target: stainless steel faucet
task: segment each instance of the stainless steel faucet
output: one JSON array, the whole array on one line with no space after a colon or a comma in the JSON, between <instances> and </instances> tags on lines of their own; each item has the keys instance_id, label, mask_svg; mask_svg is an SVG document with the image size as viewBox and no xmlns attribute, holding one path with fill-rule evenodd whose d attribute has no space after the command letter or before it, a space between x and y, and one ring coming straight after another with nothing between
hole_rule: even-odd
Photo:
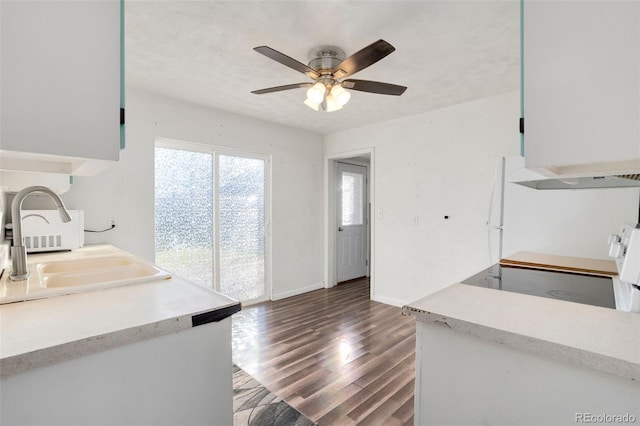
<instances>
[{"instance_id":1,"label":"stainless steel faucet","mask_svg":"<svg viewBox=\"0 0 640 426\"><path fill-rule=\"evenodd\" d=\"M11 249L12 267L12 271L9 278L14 281L18 281L28 279L29 273L26 262L27 255L22 236L22 220L21 213L23 200L32 193L41 193L49 196L55 203L61 219L65 223L71 221L71 217L66 209L62 200L57 194L47 187L41 186L33 186L22 189L13 199L11 208L13 228L13 246Z\"/></svg>"}]
</instances>

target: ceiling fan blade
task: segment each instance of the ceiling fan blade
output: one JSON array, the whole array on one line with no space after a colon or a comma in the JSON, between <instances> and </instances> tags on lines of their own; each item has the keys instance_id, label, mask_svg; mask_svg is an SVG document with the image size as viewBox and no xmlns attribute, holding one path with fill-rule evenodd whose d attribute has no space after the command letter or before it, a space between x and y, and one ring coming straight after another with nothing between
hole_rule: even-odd
<instances>
[{"instance_id":1,"label":"ceiling fan blade","mask_svg":"<svg viewBox=\"0 0 640 426\"><path fill-rule=\"evenodd\" d=\"M337 78L343 78L362 70L384 58L395 50L393 46L387 42L381 39L364 48L345 59L335 68L333 75Z\"/></svg>"},{"instance_id":2,"label":"ceiling fan blade","mask_svg":"<svg viewBox=\"0 0 640 426\"><path fill-rule=\"evenodd\" d=\"M274 87L257 90L250 92L256 94L263 94L282 91L287 90L299 88L304 88L313 86L314 83L298 83L296 84L292 84Z\"/></svg>"},{"instance_id":3,"label":"ceiling fan blade","mask_svg":"<svg viewBox=\"0 0 640 426\"><path fill-rule=\"evenodd\" d=\"M317 79L319 77L319 73L315 70L300 62L286 55L267 46L261 46L253 48L256 51L264 55L273 60L302 73L308 76L313 79Z\"/></svg>"},{"instance_id":4,"label":"ceiling fan blade","mask_svg":"<svg viewBox=\"0 0 640 426\"><path fill-rule=\"evenodd\" d=\"M349 89L366 92L389 95L394 95L398 96L403 94L406 91L407 87L398 85L380 82L365 80L348 79L342 82L342 86Z\"/></svg>"}]
</instances>

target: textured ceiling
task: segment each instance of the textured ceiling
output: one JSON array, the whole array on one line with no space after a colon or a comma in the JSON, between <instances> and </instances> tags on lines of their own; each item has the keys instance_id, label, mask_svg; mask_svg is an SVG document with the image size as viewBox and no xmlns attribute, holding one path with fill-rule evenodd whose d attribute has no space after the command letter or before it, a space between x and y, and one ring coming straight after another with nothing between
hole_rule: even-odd
<instances>
[{"instance_id":1,"label":"textured ceiling","mask_svg":"<svg viewBox=\"0 0 640 426\"><path fill-rule=\"evenodd\" d=\"M126 40L126 77L128 86L228 111L325 134L387 120L416 114L472 100L517 90L519 83L519 1L271 1L145 1L127 0L125 4ZM352 99L342 110L331 113L313 111L304 105L305 88L262 95L250 94L253 89L310 81L306 76L253 51L253 47L266 45L306 64L310 49L323 45L336 45L350 55L379 39L383 39L395 46L396 51L379 62L356 74L352 78L380 81L407 86L408 90L400 97L352 91Z\"/></svg>"}]
</instances>

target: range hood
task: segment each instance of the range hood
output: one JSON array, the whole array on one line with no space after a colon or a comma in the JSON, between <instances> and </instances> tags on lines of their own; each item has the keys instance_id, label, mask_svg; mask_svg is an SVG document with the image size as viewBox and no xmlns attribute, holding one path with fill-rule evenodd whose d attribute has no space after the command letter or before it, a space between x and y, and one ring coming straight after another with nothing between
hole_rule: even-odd
<instances>
[{"instance_id":1,"label":"range hood","mask_svg":"<svg viewBox=\"0 0 640 426\"><path fill-rule=\"evenodd\" d=\"M564 189L583 189L606 188L640 187L640 174L615 176L617 175L605 176L577 177L576 178L551 178L536 174L538 179L511 182L539 190Z\"/></svg>"},{"instance_id":2,"label":"range hood","mask_svg":"<svg viewBox=\"0 0 640 426\"><path fill-rule=\"evenodd\" d=\"M577 189L618 188L631 187L636 188L640 187L640 172L634 173L617 174L610 172L595 173L587 176L547 176L525 168L524 165L524 158L519 157L522 166L508 176L510 182L540 190Z\"/></svg>"}]
</instances>

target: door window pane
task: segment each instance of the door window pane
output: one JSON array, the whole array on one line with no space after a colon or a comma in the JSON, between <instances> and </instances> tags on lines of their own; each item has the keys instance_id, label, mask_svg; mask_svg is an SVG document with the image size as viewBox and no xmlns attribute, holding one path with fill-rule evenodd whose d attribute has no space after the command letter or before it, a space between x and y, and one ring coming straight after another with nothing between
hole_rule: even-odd
<instances>
[{"instance_id":1,"label":"door window pane","mask_svg":"<svg viewBox=\"0 0 640 426\"><path fill-rule=\"evenodd\" d=\"M155 156L155 224L156 264L176 274L199 284L209 287L213 287L213 158L211 153L205 153L156 147Z\"/></svg>"},{"instance_id":2,"label":"door window pane","mask_svg":"<svg viewBox=\"0 0 640 426\"><path fill-rule=\"evenodd\" d=\"M223 155L219 155L219 226L220 268L220 291L224 294L239 300L251 300L265 295L265 160Z\"/></svg>"},{"instance_id":3,"label":"door window pane","mask_svg":"<svg viewBox=\"0 0 640 426\"><path fill-rule=\"evenodd\" d=\"M347 172L342 172L342 225L363 225L363 215L364 176L362 174Z\"/></svg>"}]
</instances>

